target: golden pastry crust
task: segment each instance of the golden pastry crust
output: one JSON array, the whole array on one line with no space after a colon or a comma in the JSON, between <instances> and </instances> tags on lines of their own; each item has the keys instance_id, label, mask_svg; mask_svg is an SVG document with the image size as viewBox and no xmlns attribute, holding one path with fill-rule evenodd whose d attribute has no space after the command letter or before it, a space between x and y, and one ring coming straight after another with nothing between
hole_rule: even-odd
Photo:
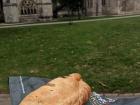
<instances>
[{"instance_id":1,"label":"golden pastry crust","mask_svg":"<svg viewBox=\"0 0 140 105\"><path fill-rule=\"evenodd\" d=\"M80 74L75 73L73 74L72 74L63 78L61 77L59 77L51 81L46 85L43 86L26 96L20 104L21 105L83 105L88 99L90 95L91 91L91 89L89 85L84 82L81 78Z\"/></svg>"}]
</instances>

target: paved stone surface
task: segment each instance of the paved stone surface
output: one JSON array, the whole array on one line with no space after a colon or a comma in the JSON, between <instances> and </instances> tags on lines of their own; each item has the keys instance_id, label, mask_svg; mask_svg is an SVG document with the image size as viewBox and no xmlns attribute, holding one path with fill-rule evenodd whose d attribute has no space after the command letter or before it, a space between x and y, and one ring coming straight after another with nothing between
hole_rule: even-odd
<instances>
[{"instance_id":1,"label":"paved stone surface","mask_svg":"<svg viewBox=\"0 0 140 105\"><path fill-rule=\"evenodd\" d=\"M0 94L0 105L11 105L10 102L10 96L7 94Z\"/></svg>"}]
</instances>

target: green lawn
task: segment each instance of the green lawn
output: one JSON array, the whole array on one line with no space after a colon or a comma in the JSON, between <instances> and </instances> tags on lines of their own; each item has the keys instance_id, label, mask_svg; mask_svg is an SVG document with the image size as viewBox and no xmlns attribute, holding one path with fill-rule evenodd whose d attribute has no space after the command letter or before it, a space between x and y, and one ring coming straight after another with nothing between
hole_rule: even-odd
<instances>
[{"instance_id":1,"label":"green lawn","mask_svg":"<svg viewBox=\"0 0 140 105\"><path fill-rule=\"evenodd\" d=\"M93 22L81 23L76 23L72 25L65 24L61 25L40 26L26 27L22 28L0 29L0 92L8 92L8 77L13 75L36 76L54 78L58 76L65 75L75 72L79 72L88 83L98 92L117 92L121 93L126 92L140 92L140 18L132 18L128 19L113 20Z\"/></svg>"}]
</instances>

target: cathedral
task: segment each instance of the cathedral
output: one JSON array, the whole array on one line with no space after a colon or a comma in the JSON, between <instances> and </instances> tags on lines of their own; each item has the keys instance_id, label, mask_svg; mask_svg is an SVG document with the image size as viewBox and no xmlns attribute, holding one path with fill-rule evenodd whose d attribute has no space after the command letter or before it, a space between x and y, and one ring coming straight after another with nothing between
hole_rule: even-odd
<instances>
[{"instance_id":1,"label":"cathedral","mask_svg":"<svg viewBox=\"0 0 140 105\"><path fill-rule=\"evenodd\" d=\"M1 18L3 14L4 21L7 23L11 23L26 22L32 22L30 21L34 22L38 21L38 22L50 20L52 17L52 4L51 0L2 0L1 4L0 13Z\"/></svg>"},{"instance_id":2,"label":"cathedral","mask_svg":"<svg viewBox=\"0 0 140 105\"><path fill-rule=\"evenodd\" d=\"M53 5L52 0L0 0L0 21L4 20L4 22L9 23L29 22L42 22L47 21L52 19L53 13ZM125 15L140 14L140 0L85 0L84 5L87 17L88 16L102 16L109 15Z\"/></svg>"},{"instance_id":3,"label":"cathedral","mask_svg":"<svg viewBox=\"0 0 140 105\"><path fill-rule=\"evenodd\" d=\"M140 0L87 0L85 1L85 5L87 12L87 14L91 16L107 15L127 15L140 14Z\"/></svg>"}]
</instances>

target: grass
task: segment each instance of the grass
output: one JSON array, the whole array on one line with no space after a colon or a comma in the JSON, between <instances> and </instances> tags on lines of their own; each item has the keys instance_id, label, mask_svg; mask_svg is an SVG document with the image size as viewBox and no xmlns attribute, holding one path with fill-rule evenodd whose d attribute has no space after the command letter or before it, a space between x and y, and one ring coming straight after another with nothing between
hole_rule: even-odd
<instances>
[{"instance_id":1,"label":"grass","mask_svg":"<svg viewBox=\"0 0 140 105\"><path fill-rule=\"evenodd\" d=\"M86 82L88 82L93 89L94 86L94 90L98 92L111 92L115 93L134 92L140 92L140 28L140 18L132 18L128 19L113 20L93 22L81 23L76 23L72 25L65 24L61 25L38 26L17 28L0 29L0 92L8 92L8 77L21 75L26 76L36 76L52 78L63 75L66 75L70 73L77 72L81 74Z\"/></svg>"}]
</instances>

